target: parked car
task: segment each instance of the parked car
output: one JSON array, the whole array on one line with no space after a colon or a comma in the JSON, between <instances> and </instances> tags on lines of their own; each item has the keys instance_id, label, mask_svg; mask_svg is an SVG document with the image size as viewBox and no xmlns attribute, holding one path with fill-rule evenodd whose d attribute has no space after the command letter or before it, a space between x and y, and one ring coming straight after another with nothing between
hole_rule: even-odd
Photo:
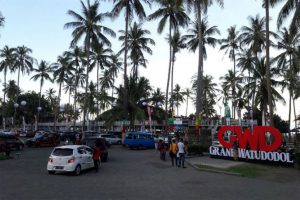
<instances>
[{"instance_id":1,"label":"parked car","mask_svg":"<svg viewBox=\"0 0 300 200\"><path fill-rule=\"evenodd\" d=\"M109 134L101 134L100 136L101 138L105 138L108 143L112 145L113 144L120 144L122 143L122 139L115 135Z\"/></svg>"},{"instance_id":2,"label":"parked car","mask_svg":"<svg viewBox=\"0 0 300 200\"><path fill-rule=\"evenodd\" d=\"M82 142L82 144L90 147L93 148L95 147L96 140L100 140L100 144L101 160L103 162L107 162L108 158L108 150L107 141L103 138L98 137L100 136L91 136L93 137L88 137L83 139Z\"/></svg>"},{"instance_id":3,"label":"parked car","mask_svg":"<svg viewBox=\"0 0 300 200\"><path fill-rule=\"evenodd\" d=\"M82 137L82 134L77 131L62 131L60 132L59 133L61 142L62 141L68 141L74 144L75 144L76 138L78 134L79 139L80 138Z\"/></svg>"},{"instance_id":4,"label":"parked car","mask_svg":"<svg viewBox=\"0 0 300 200\"><path fill-rule=\"evenodd\" d=\"M108 131L107 134L109 134L117 136L117 137L122 138L122 132L120 131Z\"/></svg>"},{"instance_id":5,"label":"parked car","mask_svg":"<svg viewBox=\"0 0 300 200\"><path fill-rule=\"evenodd\" d=\"M138 149L151 148L155 148L155 142L153 137L151 133L143 132L127 132L126 137L124 143L127 146L131 149L135 149L134 148Z\"/></svg>"},{"instance_id":6,"label":"parked car","mask_svg":"<svg viewBox=\"0 0 300 200\"><path fill-rule=\"evenodd\" d=\"M94 167L94 163L92 158L93 154L93 149L87 146L83 145L69 145L65 146L55 147L53 151L51 153L49 157L47 166L47 170L49 174L53 174L56 172L71 172L75 174L73 175L80 175L81 171L87 169L92 168Z\"/></svg>"},{"instance_id":7,"label":"parked car","mask_svg":"<svg viewBox=\"0 0 300 200\"><path fill-rule=\"evenodd\" d=\"M5 149L10 151L13 150L22 150L24 147L25 146L23 141L21 140L17 137L13 135L5 134L1 133L0 136L0 140L2 144L2 148L6 148Z\"/></svg>"},{"instance_id":8,"label":"parked car","mask_svg":"<svg viewBox=\"0 0 300 200\"><path fill-rule=\"evenodd\" d=\"M60 144L60 139L58 134L54 133L52 133L44 131L37 131L35 134L35 136L33 138L29 139L26 141L26 145L29 147L44 147L55 146L59 144Z\"/></svg>"}]
</instances>

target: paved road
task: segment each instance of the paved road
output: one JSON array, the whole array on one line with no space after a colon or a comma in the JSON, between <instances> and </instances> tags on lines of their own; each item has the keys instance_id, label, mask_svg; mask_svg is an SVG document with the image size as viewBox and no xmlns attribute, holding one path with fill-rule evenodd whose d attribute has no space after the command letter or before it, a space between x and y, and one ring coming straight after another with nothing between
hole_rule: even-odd
<instances>
[{"instance_id":1,"label":"paved road","mask_svg":"<svg viewBox=\"0 0 300 200\"><path fill-rule=\"evenodd\" d=\"M93 171L87 171L77 177L65 174L53 175L48 175L46 168L47 161L51 148L29 149L25 149L22 153L19 159L0 161L0 200L12 199L21 200L66 199L108 199L128 200L155 199L182 199L186 200L191 199L220 199L224 200L229 199L249 199L253 200L260 199L300 199L300 185L244 178L235 176L198 171L189 166L185 169L171 167L169 162L163 162L159 160L158 153L153 150L131 150L125 149L119 146L114 146L109 149L110 158L108 162L102 165L98 174Z\"/></svg>"}]
</instances>

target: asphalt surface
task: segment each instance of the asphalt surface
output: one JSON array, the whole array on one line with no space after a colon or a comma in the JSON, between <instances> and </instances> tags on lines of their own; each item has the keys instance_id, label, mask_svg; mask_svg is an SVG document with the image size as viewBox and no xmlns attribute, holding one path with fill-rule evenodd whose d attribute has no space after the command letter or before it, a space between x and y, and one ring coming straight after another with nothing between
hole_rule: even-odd
<instances>
[{"instance_id":1,"label":"asphalt surface","mask_svg":"<svg viewBox=\"0 0 300 200\"><path fill-rule=\"evenodd\" d=\"M21 153L20 158L11 159L11 160L0 161L0 199L3 200L13 199L20 200L66 199L91 199L116 199L121 200L126 199L130 200L141 199L175 199L173 200L181 199L220 199L224 200L245 199L257 200L264 199L300 199L300 185L293 182L283 183L265 180L247 178L218 173L214 173L199 171L188 164L186 169L181 168L171 167L170 160L164 162L159 160L159 155L157 151L153 150L131 150L118 146L114 146L109 149L109 162L103 163L98 173L96 173L92 170L84 172L78 177L67 174L48 175L46 168L47 160L52 148L40 148L24 149Z\"/></svg>"}]
</instances>

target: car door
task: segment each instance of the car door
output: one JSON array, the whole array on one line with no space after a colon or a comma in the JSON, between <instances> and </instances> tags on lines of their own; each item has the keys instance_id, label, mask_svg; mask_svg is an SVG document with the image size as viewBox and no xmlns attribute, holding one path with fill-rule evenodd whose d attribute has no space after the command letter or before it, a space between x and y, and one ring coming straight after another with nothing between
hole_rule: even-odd
<instances>
[{"instance_id":1,"label":"car door","mask_svg":"<svg viewBox=\"0 0 300 200\"><path fill-rule=\"evenodd\" d=\"M84 147L78 147L78 161L81 166L82 169L86 169L87 168L87 164L85 163L87 163L86 152Z\"/></svg>"},{"instance_id":2,"label":"car door","mask_svg":"<svg viewBox=\"0 0 300 200\"><path fill-rule=\"evenodd\" d=\"M93 156L93 150L91 148L87 147L85 147L86 153L87 168L91 168L94 167Z\"/></svg>"}]
</instances>

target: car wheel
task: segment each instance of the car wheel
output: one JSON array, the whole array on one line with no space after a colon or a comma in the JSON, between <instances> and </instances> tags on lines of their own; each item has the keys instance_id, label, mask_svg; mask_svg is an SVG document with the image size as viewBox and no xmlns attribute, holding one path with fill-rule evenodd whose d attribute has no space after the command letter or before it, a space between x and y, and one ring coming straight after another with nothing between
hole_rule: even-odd
<instances>
[{"instance_id":1,"label":"car wheel","mask_svg":"<svg viewBox=\"0 0 300 200\"><path fill-rule=\"evenodd\" d=\"M79 165L77 165L74 171L74 175L79 176L81 172L81 166Z\"/></svg>"},{"instance_id":2,"label":"car wheel","mask_svg":"<svg viewBox=\"0 0 300 200\"><path fill-rule=\"evenodd\" d=\"M55 171L49 170L48 169L48 173L52 175L53 174L55 174Z\"/></svg>"}]
</instances>

